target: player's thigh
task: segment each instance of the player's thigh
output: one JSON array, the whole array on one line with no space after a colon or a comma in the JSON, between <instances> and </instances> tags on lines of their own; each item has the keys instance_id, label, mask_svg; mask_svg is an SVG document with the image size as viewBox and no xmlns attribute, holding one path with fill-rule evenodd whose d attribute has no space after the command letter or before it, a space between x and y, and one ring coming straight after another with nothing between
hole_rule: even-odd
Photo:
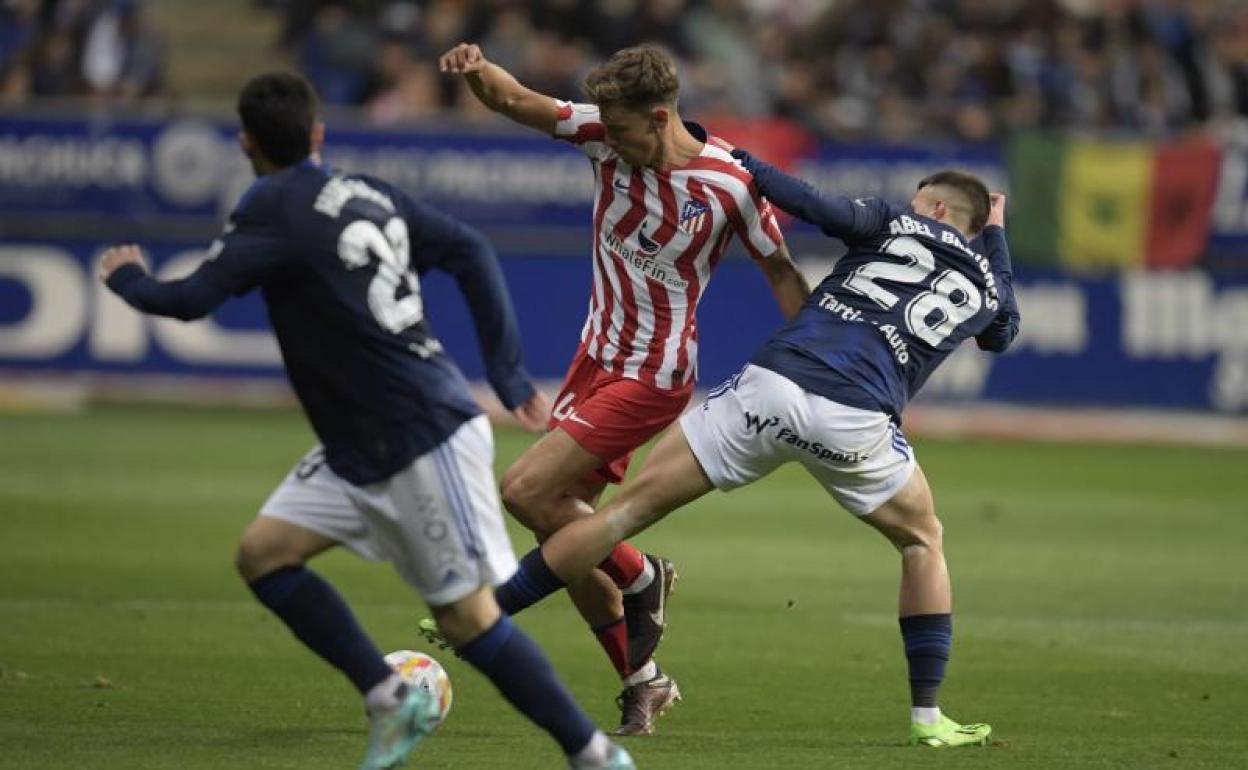
<instances>
[{"instance_id":1,"label":"player's thigh","mask_svg":"<svg viewBox=\"0 0 1248 770\"><path fill-rule=\"evenodd\" d=\"M643 382L606 372L594 362L588 361L572 371L552 411L551 427L567 434L589 454L599 459L599 465L591 471L590 480L606 483L619 483L624 477L634 452L679 418L692 394L692 384L675 389L661 390Z\"/></svg>"},{"instance_id":2,"label":"player's thigh","mask_svg":"<svg viewBox=\"0 0 1248 770\"><path fill-rule=\"evenodd\" d=\"M241 571L248 572L289 563L299 563L337 544L343 544L365 558L378 559L379 551L371 541L369 529L348 495L349 484L335 474L325 462L323 449L318 446L308 452L288 474L261 507L258 517L249 524L241 539L237 558Z\"/></svg>"},{"instance_id":3,"label":"player's thigh","mask_svg":"<svg viewBox=\"0 0 1248 770\"><path fill-rule=\"evenodd\" d=\"M757 481L790 459L771 435L787 414L794 384L760 367L747 366L743 371L710 391L702 403L682 416L679 423L684 440L704 475L715 488L727 491Z\"/></svg>"},{"instance_id":4,"label":"player's thigh","mask_svg":"<svg viewBox=\"0 0 1248 770\"><path fill-rule=\"evenodd\" d=\"M484 415L462 424L447 440L414 460L408 467L381 483L352 487L351 497L372 531L372 540L400 574L432 606L452 605L483 587L501 584L513 575L518 565L505 528L493 472L494 449L491 430Z\"/></svg>"},{"instance_id":5,"label":"player's thigh","mask_svg":"<svg viewBox=\"0 0 1248 770\"><path fill-rule=\"evenodd\" d=\"M805 394L806 404L800 421L781 431L780 438L803 466L846 510L859 517L865 517L894 498L907 486L917 466L913 451L902 433L885 414L843 405L813 394Z\"/></svg>"},{"instance_id":6,"label":"player's thigh","mask_svg":"<svg viewBox=\"0 0 1248 770\"><path fill-rule=\"evenodd\" d=\"M927 545L942 546L942 527L936 515L932 494L922 469L916 464L908 480L892 497L863 518L864 522L876 529L900 549L913 545Z\"/></svg>"},{"instance_id":7,"label":"player's thigh","mask_svg":"<svg viewBox=\"0 0 1248 770\"><path fill-rule=\"evenodd\" d=\"M699 498L715 487L692 450L681 424L677 423L663 433L635 477L629 480L602 511L611 516L621 538L630 537L666 516L670 512Z\"/></svg>"},{"instance_id":8,"label":"player's thigh","mask_svg":"<svg viewBox=\"0 0 1248 770\"><path fill-rule=\"evenodd\" d=\"M239 572L245 580L251 581L283 567L300 565L319 554L337 545L337 541L327 536L285 520L261 515L252 520L245 529L239 541L235 555L235 563Z\"/></svg>"},{"instance_id":9,"label":"player's thigh","mask_svg":"<svg viewBox=\"0 0 1248 770\"><path fill-rule=\"evenodd\" d=\"M504 497L510 506L518 507L517 513L536 503L555 499L581 484L597 469L602 466L603 460L587 450L565 431L556 428L543 436L526 450L504 473L500 483Z\"/></svg>"}]
</instances>

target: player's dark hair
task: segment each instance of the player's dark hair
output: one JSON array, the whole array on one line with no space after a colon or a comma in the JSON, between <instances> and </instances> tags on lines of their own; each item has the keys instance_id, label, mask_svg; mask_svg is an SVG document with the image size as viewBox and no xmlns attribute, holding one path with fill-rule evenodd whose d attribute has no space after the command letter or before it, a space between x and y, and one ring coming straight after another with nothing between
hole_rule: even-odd
<instances>
[{"instance_id":1,"label":"player's dark hair","mask_svg":"<svg viewBox=\"0 0 1248 770\"><path fill-rule=\"evenodd\" d=\"M990 212L990 201L988 189L984 182L974 175L966 172L954 170L944 170L929 176L920 181L917 190L930 186L941 186L953 189L966 200L966 212L969 216L969 235L973 236L979 233L985 226Z\"/></svg>"},{"instance_id":2,"label":"player's dark hair","mask_svg":"<svg viewBox=\"0 0 1248 770\"><path fill-rule=\"evenodd\" d=\"M243 127L255 142L267 160L280 167L286 167L302 162L312 151L312 135L318 112L318 99L310 83L300 75L290 72L271 72L255 76L246 83L238 97L238 111Z\"/></svg>"},{"instance_id":3,"label":"player's dark hair","mask_svg":"<svg viewBox=\"0 0 1248 770\"><path fill-rule=\"evenodd\" d=\"M600 107L616 105L632 109L643 109L659 105L674 105L678 96L679 84L674 61L668 53L657 46L646 44L620 50L588 73L583 86L589 100Z\"/></svg>"}]
</instances>

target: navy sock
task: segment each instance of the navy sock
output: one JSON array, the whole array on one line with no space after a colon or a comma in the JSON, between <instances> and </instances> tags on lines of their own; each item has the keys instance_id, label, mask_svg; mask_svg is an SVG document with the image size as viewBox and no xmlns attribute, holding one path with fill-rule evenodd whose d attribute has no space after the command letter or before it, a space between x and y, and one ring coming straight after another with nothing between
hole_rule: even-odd
<instances>
[{"instance_id":1,"label":"navy sock","mask_svg":"<svg viewBox=\"0 0 1248 770\"><path fill-rule=\"evenodd\" d=\"M900 618L900 624L909 670L912 707L936 707L938 694L950 653L952 638L952 628L951 613L918 615Z\"/></svg>"},{"instance_id":2,"label":"navy sock","mask_svg":"<svg viewBox=\"0 0 1248 770\"><path fill-rule=\"evenodd\" d=\"M596 727L576 703L558 678L545 655L535 643L504 614L496 624L466 644L456 649L459 655L487 676L510 703L532 721L550 734L561 746L565 754L572 755L582 750L594 735Z\"/></svg>"},{"instance_id":3,"label":"navy sock","mask_svg":"<svg viewBox=\"0 0 1248 770\"><path fill-rule=\"evenodd\" d=\"M329 663L343 672L363 695L393 673L374 644L358 625L351 610L333 587L313 572L301 566L290 566L277 569L251 582L249 586L259 601L279 617L300 641Z\"/></svg>"},{"instance_id":4,"label":"navy sock","mask_svg":"<svg viewBox=\"0 0 1248 770\"><path fill-rule=\"evenodd\" d=\"M501 610L508 615L514 615L565 587L564 583L550 568L546 563L539 547L526 554L520 561L518 570L507 582L495 589L495 598Z\"/></svg>"}]
</instances>

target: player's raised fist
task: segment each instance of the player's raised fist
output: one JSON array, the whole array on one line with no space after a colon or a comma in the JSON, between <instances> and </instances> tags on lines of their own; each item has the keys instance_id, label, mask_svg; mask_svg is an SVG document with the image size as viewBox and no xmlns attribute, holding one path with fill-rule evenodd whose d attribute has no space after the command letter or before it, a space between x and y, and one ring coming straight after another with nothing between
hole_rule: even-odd
<instances>
[{"instance_id":1,"label":"player's raised fist","mask_svg":"<svg viewBox=\"0 0 1248 770\"><path fill-rule=\"evenodd\" d=\"M138 246L131 244L114 246L105 252L101 264L99 275L101 279L106 281L110 275L120 267L126 264L136 264L147 270L147 265Z\"/></svg>"},{"instance_id":2,"label":"player's raised fist","mask_svg":"<svg viewBox=\"0 0 1248 770\"><path fill-rule=\"evenodd\" d=\"M454 74L468 74L480 71L487 62L479 46L475 44L460 43L444 54L439 61L440 72Z\"/></svg>"},{"instance_id":3,"label":"player's raised fist","mask_svg":"<svg viewBox=\"0 0 1248 770\"><path fill-rule=\"evenodd\" d=\"M990 210L986 225L994 225L1004 227L1005 219L1006 196L1002 193L991 193L989 197L990 199Z\"/></svg>"}]
</instances>

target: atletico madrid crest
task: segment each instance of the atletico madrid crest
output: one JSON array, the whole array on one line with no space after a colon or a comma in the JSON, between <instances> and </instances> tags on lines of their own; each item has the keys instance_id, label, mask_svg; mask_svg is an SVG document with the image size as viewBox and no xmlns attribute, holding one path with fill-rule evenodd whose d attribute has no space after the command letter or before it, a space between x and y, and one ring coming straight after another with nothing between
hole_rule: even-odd
<instances>
[{"instance_id":1,"label":"atletico madrid crest","mask_svg":"<svg viewBox=\"0 0 1248 770\"><path fill-rule=\"evenodd\" d=\"M677 226L683 231L691 235L698 232L710 218L710 209L706 204L696 200L689 200L684 203Z\"/></svg>"}]
</instances>

